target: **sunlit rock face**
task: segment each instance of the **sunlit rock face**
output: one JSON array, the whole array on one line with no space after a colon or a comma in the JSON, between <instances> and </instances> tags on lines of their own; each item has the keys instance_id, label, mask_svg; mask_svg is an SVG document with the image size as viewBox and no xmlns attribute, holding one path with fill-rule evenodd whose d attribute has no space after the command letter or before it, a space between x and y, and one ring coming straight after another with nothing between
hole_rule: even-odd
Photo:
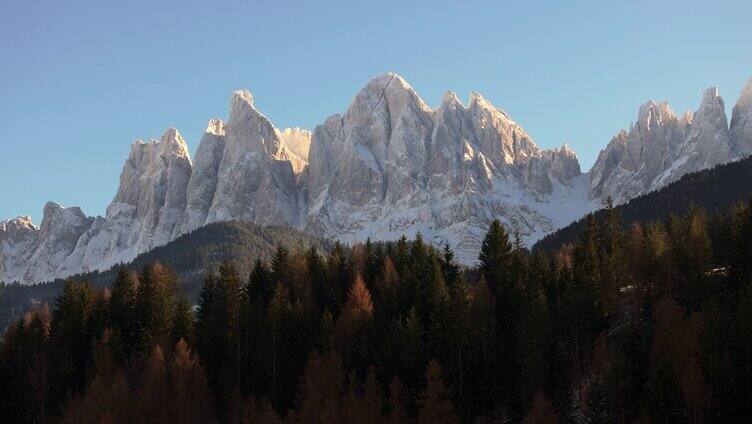
<instances>
[{"instance_id":1,"label":"sunlit rock face","mask_svg":"<svg viewBox=\"0 0 752 424\"><path fill-rule=\"evenodd\" d=\"M588 201L576 156L567 148L542 151L527 133L506 114L477 93L472 93L466 107L454 93L446 93L438 109L431 109L401 76L388 74L373 79L361 90L343 115L334 115L313 132L309 160L308 208L304 228L311 232L350 241L366 239L389 240L405 234L412 237L419 232L427 239L437 244L450 243L463 261L472 262L477 255L481 237L492 219L499 218L531 241L591 208L593 203Z\"/></svg>"},{"instance_id":2,"label":"sunlit rock face","mask_svg":"<svg viewBox=\"0 0 752 424\"><path fill-rule=\"evenodd\" d=\"M733 109L730 124L730 132L733 150L740 156L747 156L752 154L752 78L749 79L742 91L738 100Z\"/></svg>"},{"instance_id":3,"label":"sunlit rock face","mask_svg":"<svg viewBox=\"0 0 752 424\"><path fill-rule=\"evenodd\" d=\"M79 208L47 203L39 229L26 216L0 222L0 280L30 283L111 267L214 221L242 220L264 225L288 225L318 235L346 241L391 240L420 233L434 245L450 244L461 261L472 265L490 221L497 218L530 243L605 203L611 197L617 204L665 186L686 174L748 156L752 151L752 80L744 87L728 124L723 103L716 88L707 89L697 111L678 117L665 102L648 102L639 108L637 121L610 140L589 173L582 173L576 155L568 146L543 151L509 115L478 93L472 93L465 104L453 92L446 92L437 108L429 107L401 76L390 73L372 79L358 92L344 113L332 115L312 131L296 128L279 129L255 107L252 93L242 89L231 94L228 120L210 119L192 162L185 142L176 129L170 127L159 140L135 141L123 167L119 187L104 217L87 218Z\"/></svg>"},{"instance_id":4,"label":"sunlit rock face","mask_svg":"<svg viewBox=\"0 0 752 424\"><path fill-rule=\"evenodd\" d=\"M677 117L667 103L648 102L640 108L637 121L628 129L618 133L600 154L590 173L589 198L603 202L610 197L616 203L623 203L635 197L661 188L687 174L746 157L750 154L749 117L751 90L748 83L735 109L730 128L727 122L723 101L716 88L707 88L697 111Z\"/></svg>"}]
</instances>

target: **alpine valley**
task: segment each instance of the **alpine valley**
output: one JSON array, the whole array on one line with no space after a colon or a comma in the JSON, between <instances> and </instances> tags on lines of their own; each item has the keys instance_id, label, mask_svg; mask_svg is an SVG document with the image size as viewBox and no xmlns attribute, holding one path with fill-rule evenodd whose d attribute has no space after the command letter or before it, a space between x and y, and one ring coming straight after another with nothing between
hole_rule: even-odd
<instances>
[{"instance_id":1,"label":"alpine valley","mask_svg":"<svg viewBox=\"0 0 752 424\"><path fill-rule=\"evenodd\" d=\"M107 269L213 222L238 220L259 225L286 225L319 237L351 243L366 240L391 240L419 233L436 245L449 244L462 262L473 264L490 222L497 217L530 244L611 200L618 205L661 188L687 174L744 158L752 154L752 79L743 90L728 122L718 89L707 89L696 112L677 116L665 102L648 102L640 107L636 122L617 134L600 153L591 171L583 173L574 152L566 146L543 151L508 114L474 92L466 105L453 93L447 92L438 108L430 108L402 77L391 73L374 78L358 93L344 114L333 115L311 132L299 128L280 130L254 106L252 94L245 89L232 94L228 120L211 119L192 161L181 133L170 127L159 140L135 141L121 172L119 187L104 216L89 217L80 209L47 202L39 228L26 216L0 222L0 282L36 283L86 272Z\"/></svg>"}]
</instances>

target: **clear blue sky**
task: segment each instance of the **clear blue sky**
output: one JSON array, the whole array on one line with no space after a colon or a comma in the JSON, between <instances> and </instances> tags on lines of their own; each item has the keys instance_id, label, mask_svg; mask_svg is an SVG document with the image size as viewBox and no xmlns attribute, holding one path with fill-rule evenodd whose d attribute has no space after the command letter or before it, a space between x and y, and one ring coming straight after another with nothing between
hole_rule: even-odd
<instances>
[{"instance_id":1,"label":"clear blue sky","mask_svg":"<svg viewBox=\"0 0 752 424\"><path fill-rule=\"evenodd\" d=\"M184 134L193 154L209 117L226 117L230 93L236 88L250 88L258 106L278 127L299 126L311 129L330 114L343 111L356 93L371 77L391 70L404 76L431 106L437 106L445 89L456 91L465 101L470 91L478 90L527 129L541 147L560 146L565 140L575 149L586 171L612 135L635 119L639 104L649 99L668 100L678 113L698 106L703 88L717 84L730 110L746 80L752 75L752 2L746 1L454 1L291 1L194 2L184 1L2 1L0 14L0 218L29 213L38 224L46 200L80 206L90 215L103 214L117 187L120 171L133 139L159 137L166 127L175 126Z\"/></svg>"}]
</instances>

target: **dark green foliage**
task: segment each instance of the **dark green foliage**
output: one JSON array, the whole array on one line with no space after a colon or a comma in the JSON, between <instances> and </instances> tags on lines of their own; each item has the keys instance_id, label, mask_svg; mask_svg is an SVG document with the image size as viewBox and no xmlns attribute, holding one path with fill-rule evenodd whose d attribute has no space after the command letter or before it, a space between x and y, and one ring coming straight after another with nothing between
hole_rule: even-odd
<instances>
[{"instance_id":1,"label":"dark green foliage","mask_svg":"<svg viewBox=\"0 0 752 424\"><path fill-rule=\"evenodd\" d=\"M250 273L257 259L269 260L275 252L278 246L293 246L305 249L310 247L324 253L331 247L331 243L308 235L292 228L275 226L261 227L251 223L231 221L214 223L202 227L167 244L140 255L126 266L132 271L140 271L148 264L158 262L169 265L179 276L181 289L192 304L197 300L202 283L203 275L225 261L230 261L237 268L239 275L246 276ZM0 330L4 330L12 321L18 318L35 303L52 303L61 292L65 284L65 280L57 280L53 282L32 285L8 284L0 297ZM116 280L121 267L117 266L102 272L95 271L84 275L71 277L77 280L89 281L96 287L106 287Z\"/></svg>"},{"instance_id":2,"label":"dark green foliage","mask_svg":"<svg viewBox=\"0 0 752 424\"><path fill-rule=\"evenodd\" d=\"M72 280L65 283L51 315L43 306L11 324L0 344L0 400L0 418L6 422L139 420L147 416L151 421L207 421L210 414L218 422L455 422L643 422L742 422L749 416L752 391L752 284L749 242L752 229L750 203L739 203L731 214L708 216L698 207L664 221L635 225L625 232L618 208L608 207L604 215L590 215L576 240L553 253L525 250L516 231L512 240L500 221L493 222L483 242L478 268L469 270L455 264L451 248L436 249L418 236L411 242L404 238L393 243L336 244L324 255L316 246L279 247L238 267L234 260L207 267L195 307L183 294L180 274L157 263L143 266L139 275L124 268L114 274L111 290Z\"/></svg>"},{"instance_id":3,"label":"dark green foliage","mask_svg":"<svg viewBox=\"0 0 752 424\"><path fill-rule=\"evenodd\" d=\"M748 200L752 189L752 157L686 175L679 180L659 190L631 200L625 204L615 207L621 216L623 224L628 226L635 222L645 223L666 219L671 215L680 215L685 213L691 205L695 205L709 212L718 212L725 213L733 208L738 202ZM533 249L556 250L563 244L573 242L586 225L586 219L581 219L548 235L536 243ZM598 220L603 220L607 213L605 209L595 213Z\"/></svg>"}]
</instances>

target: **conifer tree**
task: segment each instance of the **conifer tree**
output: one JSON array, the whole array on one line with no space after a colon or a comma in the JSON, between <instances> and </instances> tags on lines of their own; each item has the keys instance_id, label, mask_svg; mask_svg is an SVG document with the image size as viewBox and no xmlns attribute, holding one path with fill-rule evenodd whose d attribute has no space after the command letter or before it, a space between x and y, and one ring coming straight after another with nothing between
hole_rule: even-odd
<instances>
[{"instance_id":1,"label":"conifer tree","mask_svg":"<svg viewBox=\"0 0 752 424\"><path fill-rule=\"evenodd\" d=\"M168 373L164 351L159 345L155 345L146 361L146 365L142 375L140 384L136 392L136 399L139 410L139 416L143 417L147 417L154 422L170 422L171 418L169 412L173 396L170 390L170 384L168 378Z\"/></svg>"},{"instance_id":2,"label":"conifer tree","mask_svg":"<svg viewBox=\"0 0 752 424\"><path fill-rule=\"evenodd\" d=\"M109 331L105 333L93 346L93 364L89 381L85 392L73 397L66 406L61 419L61 423L104 422L110 420L117 422L125 422L139 419L140 407L135 400L135 395L129 387L122 369L117 367L110 348Z\"/></svg>"},{"instance_id":3,"label":"conifer tree","mask_svg":"<svg viewBox=\"0 0 752 424\"><path fill-rule=\"evenodd\" d=\"M110 307L111 327L114 332L112 337L115 347L113 353L120 364L124 364L134 351L135 347L134 311L136 287L136 280L132 273L125 267L120 267L112 288L110 300Z\"/></svg>"},{"instance_id":4,"label":"conifer tree","mask_svg":"<svg viewBox=\"0 0 752 424\"><path fill-rule=\"evenodd\" d=\"M155 264L146 264L141 274L135 300L134 311L135 316L134 320L137 326L137 351L140 357L147 358L152 352L152 348L156 345L170 345L172 331L177 303L177 277L173 270L156 262Z\"/></svg>"},{"instance_id":5,"label":"conifer tree","mask_svg":"<svg viewBox=\"0 0 752 424\"><path fill-rule=\"evenodd\" d=\"M386 419L382 415L382 411L383 405L374 369L371 367L368 371L362 387L358 387L357 379L351 380L351 386L343 405L345 422L360 423L374 423L372 424L386 423Z\"/></svg>"},{"instance_id":6,"label":"conifer tree","mask_svg":"<svg viewBox=\"0 0 752 424\"><path fill-rule=\"evenodd\" d=\"M333 351L322 358L318 353L313 352L305 367L298 394L298 406L296 416L297 421L303 423L343 423L342 404L344 393L345 379L342 369L342 365L338 355Z\"/></svg>"},{"instance_id":7,"label":"conifer tree","mask_svg":"<svg viewBox=\"0 0 752 424\"><path fill-rule=\"evenodd\" d=\"M448 398L441 376L441 368L436 360L431 360L426 370L426 386L421 399L417 420L418 424L428 424L457 423L459 420L454 411L454 409Z\"/></svg>"},{"instance_id":8,"label":"conifer tree","mask_svg":"<svg viewBox=\"0 0 752 424\"><path fill-rule=\"evenodd\" d=\"M87 283L79 283L69 279L65 284L62 293L57 300L56 309L53 314L51 342L56 348L51 352L50 363L55 365L51 377L51 387L53 403L58 404L66 398L77 393L84 388L86 381L86 373L91 365L91 348L93 341L91 334L90 324L95 302L95 294L92 286Z\"/></svg>"},{"instance_id":9,"label":"conifer tree","mask_svg":"<svg viewBox=\"0 0 752 424\"><path fill-rule=\"evenodd\" d=\"M448 244L444 244L443 254L441 260L441 264L443 273L443 277L447 285L450 290L455 290L461 285L461 269L454 259L454 253Z\"/></svg>"},{"instance_id":10,"label":"conifer tree","mask_svg":"<svg viewBox=\"0 0 752 424\"><path fill-rule=\"evenodd\" d=\"M398 377L394 376L390 382L389 387L389 411L387 417L387 422L391 424L396 424L408 422L408 418L404 396L404 388Z\"/></svg>"},{"instance_id":11,"label":"conifer tree","mask_svg":"<svg viewBox=\"0 0 752 424\"><path fill-rule=\"evenodd\" d=\"M372 320L374 308L371 296L361 276L357 275L348 293L347 302L337 323L334 330L333 339L336 348L342 353L344 362L347 369L355 370L359 378L363 376L369 361L370 352L369 343L372 327Z\"/></svg>"},{"instance_id":12,"label":"conifer tree","mask_svg":"<svg viewBox=\"0 0 752 424\"><path fill-rule=\"evenodd\" d=\"M207 423L213 420L211 408L212 403L206 378L205 372L198 360L190 351L186 342L181 339L176 344L169 367L170 373L172 398L170 402L172 406L170 413L173 422L186 423Z\"/></svg>"},{"instance_id":13,"label":"conifer tree","mask_svg":"<svg viewBox=\"0 0 752 424\"><path fill-rule=\"evenodd\" d=\"M192 306L184 294L180 293L177 297L175 312L175 316L173 322L170 339L172 346L180 340L193 342L194 329L195 321Z\"/></svg>"},{"instance_id":14,"label":"conifer tree","mask_svg":"<svg viewBox=\"0 0 752 424\"><path fill-rule=\"evenodd\" d=\"M599 261L600 269L599 273L601 280L597 287L599 308L603 321L607 320L615 311L619 289L623 286L626 275L626 262L624 256L624 239L620 214L613 206L611 199L609 197L606 209L605 218L600 230L601 256Z\"/></svg>"},{"instance_id":15,"label":"conifer tree","mask_svg":"<svg viewBox=\"0 0 752 424\"><path fill-rule=\"evenodd\" d=\"M512 256L512 247L510 244L508 235L504 227L499 220L493 220L483 240L479 257L480 269L494 293L499 286L506 285L509 278L509 272Z\"/></svg>"},{"instance_id":16,"label":"conifer tree","mask_svg":"<svg viewBox=\"0 0 752 424\"><path fill-rule=\"evenodd\" d=\"M342 245L337 241L329 256L329 260L327 266L334 306L331 311L336 318L339 314L341 309L345 305L347 293L351 284L352 270L351 265Z\"/></svg>"}]
</instances>

